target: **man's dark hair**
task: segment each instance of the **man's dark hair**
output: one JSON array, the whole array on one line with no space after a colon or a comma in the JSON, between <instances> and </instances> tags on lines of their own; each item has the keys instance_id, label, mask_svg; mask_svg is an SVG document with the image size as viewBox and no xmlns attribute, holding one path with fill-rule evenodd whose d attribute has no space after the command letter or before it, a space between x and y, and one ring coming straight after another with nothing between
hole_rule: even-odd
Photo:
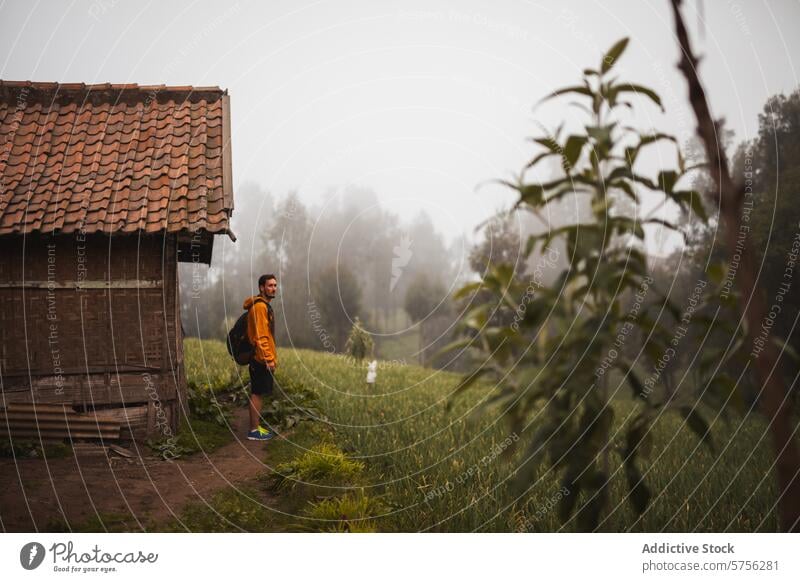
<instances>
[{"instance_id":1,"label":"man's dark hair","mask_svg":"<svg viewBox=\"0 0 800 582\"><path fill-rule=\"evenodd\" d=\"M259 288L265 284L267 280L273 279L277 280L277 277L273 274L264 274L260 276L258 280L258 284Z\"/></svg>"}]
</instances>

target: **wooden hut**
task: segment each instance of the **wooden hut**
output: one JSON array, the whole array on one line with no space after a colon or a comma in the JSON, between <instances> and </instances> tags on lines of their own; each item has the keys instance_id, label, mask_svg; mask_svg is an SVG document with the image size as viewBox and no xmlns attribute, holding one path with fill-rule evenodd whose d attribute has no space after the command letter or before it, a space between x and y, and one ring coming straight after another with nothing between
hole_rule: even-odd
<instances>
[{"instance_id":1,"label":"wooden hut","mask_svg":"<svg viewBox=\"0 0 800 582\"><path fill-rule=\"evenodd\" d=\"M0 81L0 409L4 409L0 437L169 437L176 432L180 408L186 404L177 262L210 263L215 234L228 234L233 203L228 92L215 87L62 84Z\"/></svg>"}]
</instances>

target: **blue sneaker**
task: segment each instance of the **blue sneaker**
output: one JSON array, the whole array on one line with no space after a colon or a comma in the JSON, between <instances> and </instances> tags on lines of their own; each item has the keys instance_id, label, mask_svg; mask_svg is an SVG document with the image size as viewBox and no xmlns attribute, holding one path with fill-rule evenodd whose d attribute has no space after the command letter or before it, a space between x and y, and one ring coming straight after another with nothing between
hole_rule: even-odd
<instances>
[{"instance_id":1,"label":"blue sneaker","mask_svg":"<svg viewBox=\"0 0 800 582\"><path fill-rule=\"evenodd\" d=\"M247 438L254 441L267 441L272 439L276 434L259 426L257 429L249 431Z\"/></svg>"}]
</instances>

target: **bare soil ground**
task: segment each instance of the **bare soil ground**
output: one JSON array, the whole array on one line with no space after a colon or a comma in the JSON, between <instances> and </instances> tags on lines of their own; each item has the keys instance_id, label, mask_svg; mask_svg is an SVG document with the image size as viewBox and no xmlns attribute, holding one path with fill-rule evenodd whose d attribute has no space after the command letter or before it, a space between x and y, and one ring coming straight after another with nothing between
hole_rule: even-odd
<instances>
[{"instance_id":1,"label":"bare soil ground","mask_svg":"<svg viewBox=\"0 0 800 582\"><path fill-rule=\"evenodd\" d=\"M239 408L235 414L236 440L208 454L200 452L188 458L167 462L155 456L145 447L130 447L137 457L126 458L110 453L108 457L104 455L79 453L66 458L48 459L0 459L0 527L7 532L51 531L55 529L71 529L95 520L99 532L105 529L104 520L109 514L125 515L132 528L146 530L154 524L178 517L187 503L208 501L215 492L251 482L264 470L269 443L246 441L247 411Z\"/></svg>"}]
</instances>

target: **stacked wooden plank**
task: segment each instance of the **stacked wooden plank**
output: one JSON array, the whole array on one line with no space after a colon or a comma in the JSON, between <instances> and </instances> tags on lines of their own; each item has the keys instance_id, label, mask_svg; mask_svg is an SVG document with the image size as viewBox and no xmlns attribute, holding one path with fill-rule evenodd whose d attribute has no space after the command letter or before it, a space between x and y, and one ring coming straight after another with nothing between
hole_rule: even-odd
<instances>
[{"instance_id":1,"label":"stacked wooden plank","mask_svg":"<svg viewBox=\"0 0 800 582\"><path fill-rule=\"evenodd\" d=\"M0 436L5 437L30 439L55 440L86 438L116 440L120 439L120 423L118 419L99 418L92 413L80 414L67 405L32 403L9 403L5 409L0 409Z\"/></svg>"}]
</instances>

